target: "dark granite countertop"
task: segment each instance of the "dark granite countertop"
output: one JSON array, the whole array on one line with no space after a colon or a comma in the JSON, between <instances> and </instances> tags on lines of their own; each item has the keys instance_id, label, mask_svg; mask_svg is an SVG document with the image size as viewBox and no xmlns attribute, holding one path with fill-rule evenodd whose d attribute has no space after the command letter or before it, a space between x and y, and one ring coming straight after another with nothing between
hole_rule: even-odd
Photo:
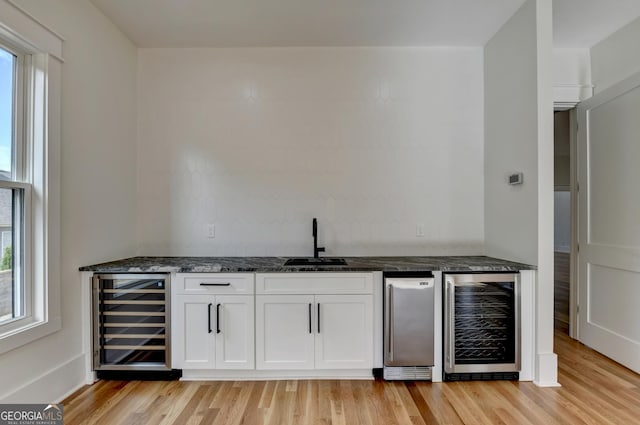
<instances>
[{"instance_id":1,"label":"dark granite countertop","mask_svg":"<svg viewBox=\"0 0 640 425\"><path fill-rule=\"evenodd\" d=\"M438 271L459 272L535 270L535 266L528 265L485 256L403 256L375 257L342 257L347 261L347 266L283 266L288 257L135 257L104 263L82 267L80 271L108 272L117 273L170 272L195 273L228 272L315 272L319 271L330 272L411 271Z\"/></svg>"}]
</instances>

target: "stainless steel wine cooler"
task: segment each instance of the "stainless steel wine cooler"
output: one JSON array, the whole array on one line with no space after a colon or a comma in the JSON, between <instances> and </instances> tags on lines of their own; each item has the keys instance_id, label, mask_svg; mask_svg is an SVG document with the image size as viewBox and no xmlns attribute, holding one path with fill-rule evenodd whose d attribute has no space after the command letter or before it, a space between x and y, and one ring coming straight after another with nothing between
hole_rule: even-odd
<instances>
[{"instance_id":1,"label":"stainless steel wine cooler","mask_svg":"<svg viewBox=\"0 0 640 425\"><path fill-rule=\"evenodd\" d=\"M518 379L520 367L520 289L519 274L511 273L495 273L491 274L444 274L444 380L461 380Z\"/></svg>"},{"instance_id":2,"label":"stainless steel wine cooler","mask_svg":"<svg viewBox=\"0 0 640 425\"><path fill-rule=\"evenodd\" d=\"M169 294L170 280L168 274L100 274L93 277L93 366L95 371L163 371L170 370L170 321Z\"/></svg>"}]
</instances>

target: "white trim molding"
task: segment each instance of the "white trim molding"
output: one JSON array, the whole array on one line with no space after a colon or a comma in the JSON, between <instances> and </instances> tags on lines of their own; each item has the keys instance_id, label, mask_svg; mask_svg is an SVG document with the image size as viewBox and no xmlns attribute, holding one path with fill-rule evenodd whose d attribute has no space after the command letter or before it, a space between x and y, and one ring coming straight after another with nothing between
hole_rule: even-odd
<instances>
[{"instance_id":1,"label":"white trim molding","mask_svg":"<svg viewBox=\"0 0 640 425\"><path fill-rule=\"evenodd\" d=\"M312 370L249 370L245 371L239 370L228 370L212 369L210 370L183 370L183 375L181 380L186 381L213 380L286 380L309 379L350 380L373 380L372 369Z\"/></svg>"},{"instance_id":2,"label":"white trim molding","mask_svg":"<svg viewBox=\"0 0 640 425\"><path fill-rule=\"evenodd\" d=\"M590 84L554 84L553 88L554 110L566 110L574 108L578 103L591 97L594 91L594 86Z\"/></svg>"},{"instance_id":3,"label":"white trim molding","mask_svg":"<svg viewBox=\"0 0 640 425\"><path fill-rule=\"evenodd\" d=\"M45 53L55 58L61 62L64 62L63 55L63 46L64 38L17 5L11 0L0 0L0 35L7 35L14 39L19 40L23 44L29 45L33 51L37 51L41 53Z\"/></svg>"},{"instance_id":4,"label":"white trim molding","mask_svg":"<svg viewBox=\"0 0 640 425\"><path fill-rule=\"evenodd\" d=\"M520 340L521 366L519 378L520 381L534 381L535 337L535 294L536 270L522 270L520 273L520 313L521 321Z\"/></svg>"},{"instance_id":5,"label":"white trim molding","mask_svg":"<svg viewBox=\"0 0 640 425\"><path fill-rule=\"evenodd\" d=\"M24 403L25 399L32 403L43 403L60 402L80 388L85 384L84 379L84 356L81 354L54 368L49 370L8 393L0 395L0 401L3 403ZM51 400L51 394L63 394L55 400Z\"/></svg>"},{"instance_id":6,"label":"white trim molding","mask_svg":"<svg viewBox=\"0 0 640 425\"><path fill-rule=\"evenodd\" d=\"M61 329L60 223L60 97L62 82L62 38L33 19L7 0L0 0L0 39L31 59L25 83L29 88L25 95L24 129L28 154L27 179L32 186L31 236L28 248L31 256L31 284L34 291L32 322L18 330L5 333L0 340L0 354L27 344Z\"/></svg>"},{"instance_id":7,"label":"white trim molding","mask_svg":"<svg viewBox=\"0 0 640 425\"><path fill-rule=\"evenodd\" d=\"M557 355L554 353L538 353L536 359L536 376L534 382L534 384L540 387L558 387L562 386L558 383L557 376Z\"/></svg>"}]
</instances>

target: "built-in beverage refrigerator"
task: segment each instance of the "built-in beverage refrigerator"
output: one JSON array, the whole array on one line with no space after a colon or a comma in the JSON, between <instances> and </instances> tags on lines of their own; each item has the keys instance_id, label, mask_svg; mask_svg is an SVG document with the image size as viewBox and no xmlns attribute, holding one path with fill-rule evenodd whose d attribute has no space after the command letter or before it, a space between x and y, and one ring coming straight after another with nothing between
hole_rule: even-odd
<instances>
[{"instance_id":1,"label":"built-in beverage refrigerator","mask_svg":"<svg viewBox=\"0 0 640 425\"><path fill-rule=\"evenodd\" d=\"M444 381L463 380L518 379L520 368L520 282L518 273L479 273L475 274L444 274Z\"/></svg>"},{"instance_id":2,"label":"built-in beverage refrigerator","mask_svg":"<svg viewBox=\"0 0 640 425\"><path fill-rule=\"evenodd\" d=\"M434 362L434 334L435 280L431 272L384 273L384 358L383 377L388 380L431 380Z\"/></svg>"},{"instance_id":3,"label":"built-in beverage refrigerator","mask_svg":"<svg viewBox=\"0 0 640 425\"><path fill-rule=\"evenodd\" d=\"M98 274L93 277L93 367L100 377L101 372L110 371L170 371L170 341L169 274Z\"/></svg>"}]
</instances>

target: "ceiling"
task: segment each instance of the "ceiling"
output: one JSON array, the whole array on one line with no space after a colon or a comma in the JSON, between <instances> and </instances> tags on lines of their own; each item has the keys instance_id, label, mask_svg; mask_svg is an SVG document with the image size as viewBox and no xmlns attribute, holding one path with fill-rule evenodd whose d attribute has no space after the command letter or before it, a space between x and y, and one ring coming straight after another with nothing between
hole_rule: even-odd
<instances>
[{"instance_id":1,"label":"ceiling","mask_svg":"<svg viewBox=\"0 0 640 425\"><path fill-rule=\"evenodd\" d=\"M640 17L640 0L553 0L553 39L555 47L591 47L627 24Z\"/></svg>"},{"instance_id":2,"label":"ceiling","mask_svg":"<svg viewBox=\"0 0 640 425\"><path fill-rule=\"evenodd\" d=\"M139 47L175 47L314 46L483 46L525 1L523 0L90 0L107 16ZM559 47L589 47L640 15L640 0L554 0L554 44Z\"/></svg>"}]
</instances>

